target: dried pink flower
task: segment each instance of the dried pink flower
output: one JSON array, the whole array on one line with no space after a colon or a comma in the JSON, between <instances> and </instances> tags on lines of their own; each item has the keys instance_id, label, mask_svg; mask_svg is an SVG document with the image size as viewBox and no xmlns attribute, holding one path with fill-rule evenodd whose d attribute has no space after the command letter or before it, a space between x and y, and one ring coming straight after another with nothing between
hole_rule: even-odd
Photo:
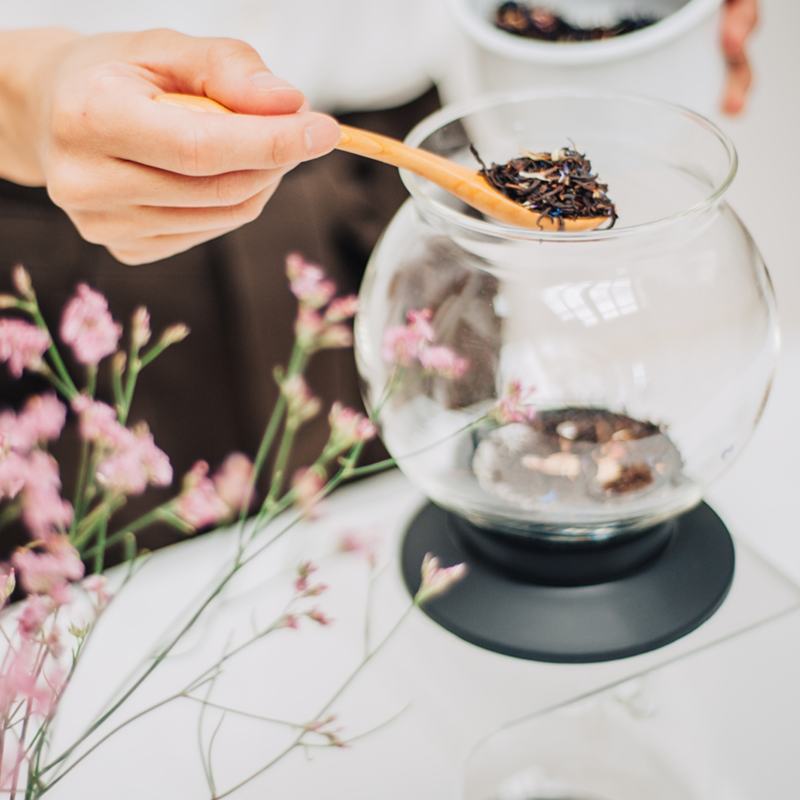
<instances>
[{"instance_id":1,"label":"dried pink flower","mask_svg":"<svg viewBox=\"0 0 800 800\"><path fill-rule=\"evenodd\" d=\"M43 395L31 397L26 403L22 411L17 417L17 424L24 438L28 439L31 443L31 447L39 441L52 441L59 438L66 419L66 406L59 401L54 392L49 392Z\"/></svg>"},{"instance_id":2,"label":"dried pink flower","mask_svg":"<svg viewBox=\"0 0 800 800\"><path fill-rule=\"evenodd\" d=\"M56 605L62 605L65 598L63 591L68 583L84 578L84 566L77 552L64 536L51 535L44 542L44 552L37 552L29 548L18 548L12 556L12 564L19 575L22 588L30 594L51 596Z\"/></svg>"},{"instance_id":3,"label":"dried pink flower","mask_svg":"<svg viewBox=\"0 0 800 800\"><path fill-rule=\"evenodd\" d=\"M0 573L0 609L4 605L13 592L16 586L15 573L14 568L8 568L7 572L5 566Z\"/></svg>"},{"instance_id":4,"label":"dried pink flower","mask_svg":"<svg viewBox=\"0 0 800 800\"><path fill-rule=\"evenodd\" d=\"M55 701L55 693L38 674L38 652L31 642L25 641L21 647L12 653L10 661L3 669L3 679L0 683L0 710L5 718L12 706L24 699L31 702L33 713L40 716L49 716Z\"/></svg>"},{"instance_id":5,"label":"dried pink flower","mask_svg":"<svg viewBox=\"0 0 800 800\"><path fill-rule=\"evenodd\" d=\"M120 448L130 446L134 437L132 431L119 423L116 411L110 406L105 403L93 399L85 395L81 395L72 402L72 408L79 416L79 433L82 438L89 441L98 442L105 448Z\"/></svg>"},{"instance_id":6,"label":"dried pink flower","mask_svg":"<svg viewBox=\"0 0 800 800\"><path fill-rule=\"evenodd\" d=\"M25 298L30 300L33 297L32 282L29 274L21 264L17 264L12 271L12 282L19 293Z\"/></svg>"},{"instance_id":7,"label":"dried pink flower","mask_svg":"<svg viewBox=\"0 0 800 800\"><path fill-rule=\"evenodd\" d=\"M106 577L101 574L93 574L83 580L82 587L86 592L94 595L96 604L98 608L104 608L113 599L113 595L108 589L108 582Z\"/></svg>"},{"instance_id":8,"label":"dried pink flower","mask_svg":"<svg viewBox=\"0 0 800 800\"><path fill-rule=\"evenodd\" d=\"M295 503L306 516L313 516L314 510L320 498L320 493L325 485L325 479L313 468L302 468L296 471L292 480L292 489L295 494Z\"/></svg>"},{"instance_id":9,"label":"dried pink flower","mask_svg":"<svg viewBox=\"0 0 800 800\"><path fill-rule=\"evenodd\" d=\"M243 508L250 507L253 497L253 491L250 485L253 475L253 464L245 454L235 452L228 456L212 477L217 492L220 497L236 514Z\"/></svg>"},{"instance_id":10,"label":"dried pink flower","mask_svg":"<svg viewBox=\"0 0 800 800\"><path fill-rule=\"evenodd\" d=\"M419 355L419 360L423 368L428 371L434 372L446 378L459 378L466 372L469 366L469 360L459 357L449 348L444 346L432 346L422 350Z\"/></svg>"},{"instance_id":11,"label":"dried pink flower","mask_svg":"<svg viewBox=\"0 0 800 800\"><path fill-rule=\"evenodd\" d=\"M324 614L320 608L315 607L303 613L305 616L323 626L327 626L335 621L331 618Z\"/></svg>"},{"instance_id":12,"label":"dried pink flower","mask_svg":"<svg viewBox=\"0 0 800 800\"><path fill-rule=\"evenodd\" d=\"M122 326L114 321L108 309L108 303L104 296L83 283L78 285L75 296L65 306L62 318L60 333L62 340L71 347L77 362L88 365L97 365L102 359L115 351L122 332Z\"/></svg>"},{"instance_id":13,"label":"dried pink flower","mask_svg":"<svg viewBox=\"0 0 800 800\"><path fill-rule=\"evenodd\" d=\"M324 317L325 321L329 323L335 323L342 322L353 317L356 313L358 309L358 299L356 295L349 295L342 297L333 299L326 310Z\"/></svg>"},{"instance_id":14,"label":"dried pink flower","mask_svg":"<svg viewBox=\"0 0 800 800\"><path fill-rule=\"evenodd\" d=\"M144 425L140 425L136 431L129 430L119 425L120 431L115 428L110 428L111 432L117 435L117 441L111 453L99 463L95 474L98 482L111 493L123 495L138 495L143 493L148 485L167 486L172 483L173 473L168 456L156 446L152 435ZM127 435L121 432L127 431Z\"/></svg>"},{"instance_id":15,"label":"dried pink flower","mask_svg":"<svg viewBox=\"0 0 800 800\"><path fill-rule=\"evenodd\" d=\"M452 379L461 377L469 367L468 360L459 356L450 348L440 345L434 345L435 331L431 323L432 313L430 309L407 311L407 325L392 325L385 330L382 346L382 357L388 363L392 364L396 363L406 367L418 362L425 371Z\"/></svg>"},{"instance_id":16,"label":"dried pink flower","mask_svg":"<svg viewBox=\"0 0 800 800\"><path fill-rule=\"evenodd\" d=\"M286 259L286 273L290 283L290 289L301 304L313 308L321 308L329 302L335 293L336 287L332 281L326 279L325 273L321 267L306 260L299 253L290 253Z\"/></svg>"},{"instance_id":17,"label":"dried pink flower","mask_svg":"<svg viewBox=\"0 0 800 800\"><path fill-rule=\"evenodd\" d=\"M231 508L219 495L212 479L208 477L209 465L204 461L198 461L184 477L182 493L176 499L173 509L174 513L182 520L195 529L206 527L218 523L231 515Z\"/></svg>"},{"instance_id":18,"label":"dried pink flower","mask_svg":"<svg viewBox=\"0 0 800 800\"><path fill-rule=\"evenodd\" d=\"M487 417L501 425L505 425L513 423L523 423L532 420L536 414L535 407L527 401L534 389L523 390L519 380L506 383L504 392L487 414Z\"/></svg>"},{"instance_id":19,"label":"dried pink flower","mask_svg":"<svg viewBox=\"0 0 800 800\"><path fill-rule=\"evenodd\" d=\"M332 406L328 419L331 429L328 447L332 451L341 452L351 447L357 443L371 440L377 433L377 429L373 423L362 414L342 405L338 400Z\"/></svg>"},{"instance_id":20,"label":"dried pink flower","mask_svg":"<svg viewBox=\"0 0 800 800\"><path fill-rule=\"evenodd\" d=\"M369 565L374 568L377 564L378 560L378 541L373 537L360 536L356 531L346 531L341 536L338 547L339 552L359 554L365 557Z\"/></svg>"},{"instance_id":21,"label":"dried pink flower","mask_svg":"<svg viewBox=\"0 0 800 800\"><path fill-rule=\"evenodd\" d=\"M314 396L303 377L299 374L295 374L281 382L280 389L287 401L287 414L290 424L298 425L317 415L321 407L321 401Z\"/></svg>"},{"instance_id":22,"label":"dried pink flower","mask_svg":"<svg viewBox=\"0 0 800 800\"><path fill-rule=\"evenodd\" d=\"M0 498L5 497L12 499L22 490L28 477L30 466L26 458L14 452L10 452L4 456L0 456Z\"/></svg>"},{"instance_id":23,"label":"dried pink flower","mask_svg":"<svg viewBox=\"0 0 800 800\"><path fill-rule=\"evenodd\" d=\"M467 566L463 563L444 568L439 566L439 559L428 552L424 558L421 568L422 582L414 598L415 603L420 604L446 591L455 583L463 578L467 571Z\"/></svg>"},{"instance_id":24,"label":"dried pink flower","mask_svg":"<svg viewBox=\"0 0 800 800\"><path fill-rule=\"evenodd\" d=\"M17 615L18 630L21 636L24 640L31 640L37 638L43 627L46 620L52 612L53 608L51 603L45 597L38 595L33 595L24 602L21 613Z\"/></svg>"},{"instance_id":25,"label":"dried pink flower","mask_svg":"<svg viewBox=\"0 0 800 800\"><path fill-rule=\"evenodd\" d=\"M13 377L20 378L24 369L36 371L41 369L43 356L51 344L51 340L47 332L37 326L22 320L3 318L0 322L0 362L7 362L9 371Z\"/></svg>"},{"instance_id":26,"label":"dried pink flower","mask_svg":"<svg viewBox=\"0 0 800 800\"><path fill-rule=\"evenodd\" d=\"M133 347L137 350L145 346L149 341L151 337L150 316L146 307L142 306L137 308L132 318L131 331L131 339Z\"/></svg>"},{"instance_id":27,"label":"dried pink flower","mask_svg":"<svg viewBox=\"0 0 800 800\"><path fill-rule=\"evenodd\" d=\"M28 468L22 495L22 519L34 537L38 539L47 539L52 533L66 530L72 522L73 510L70 503L62 499L60 494L61 484L57 462L46 452L36 450L28 456Z\"/></svg>"}]
</instances>

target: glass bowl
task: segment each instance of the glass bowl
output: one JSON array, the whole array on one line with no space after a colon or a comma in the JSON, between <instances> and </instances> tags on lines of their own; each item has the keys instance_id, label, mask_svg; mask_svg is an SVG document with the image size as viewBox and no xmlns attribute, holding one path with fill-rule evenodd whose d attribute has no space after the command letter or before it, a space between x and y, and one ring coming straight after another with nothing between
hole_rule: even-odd
<instances>
[{"instance_id":1,"label":"glass bowl","mask_svg":"<svg viewBox=\"0 0 800 800\"><path fill-rule=\"evenodd\" d=\"M385 444L407 477L440 506L485 529L546 539L600 541L654 526L698 505L706 488L735 460L753 431L768 395L778 348L775 302L765 264L745 227L723 198L738 165L731 140L709 121L681 107L637 96L566 91L514 93L447 107L420 123L406 141L477 168L470 143L485 162L505 163L522 151L547 152L570 146L587 156L617 206L619 218L613 229L576 233L516 229L485 219L422 178L402 173L411 196L382 235L366 271L356 323L356 354L368 406L375 413Z\"/></svg>"}]
</instances>

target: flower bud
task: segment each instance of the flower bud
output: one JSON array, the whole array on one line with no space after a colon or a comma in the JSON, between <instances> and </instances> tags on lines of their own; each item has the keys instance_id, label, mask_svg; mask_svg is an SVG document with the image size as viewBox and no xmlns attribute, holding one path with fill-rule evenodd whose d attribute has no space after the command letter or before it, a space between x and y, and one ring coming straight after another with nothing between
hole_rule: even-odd
<instances>
[{"instance_id":1,"label":"flower bud","mask_svg":"<svg viewBox=\"0 0 800 800\"><path fill-rule=\"evenodd\" d=\"M189 334L190 330L188 326L182 323L178 323L166 329L161 335L160 342L164 347L166 347L179 342L186 338Z\"/></svg>"},{"instance_id":2,"label":"flower bud","mask_svg":"<svg viewBox=\"0 0 800 800\"><path fill-rule=\"evenodd\" d=\"M21 264L14 267L12 274L12 279L15 287L20 294L25 298L32 301L35 297L32 287L31 279L29 274Z\"/></svg>"}]
</instances>

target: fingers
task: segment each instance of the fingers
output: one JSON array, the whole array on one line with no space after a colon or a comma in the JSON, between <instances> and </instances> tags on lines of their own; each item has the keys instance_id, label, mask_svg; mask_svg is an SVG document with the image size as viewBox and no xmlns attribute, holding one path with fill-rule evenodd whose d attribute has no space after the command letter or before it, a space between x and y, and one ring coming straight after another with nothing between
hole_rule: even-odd
<instances>
[{"instance_id":1,"label":"fingers","mask_svg":"<svg viewBox=\"0 0 800 800\"><path fill-rule=\"evenodd\" d=\"M723 100L723 112L730 114L738 114L744 109L747 92L752 80L752 75L748 60L744 58L737 63L729 63L728 67L726 85Z\"/></svg>"},{"instance_id":2,"label":"fingers","mask_svg":"<svg viewBox=\"0 0 800 800\"><path fill-rule=\"evenodd\" d=\"M99 155L130 161L185 175L214 175L245 170L274 169L318 157L332 150L340 138L338 124L328 116L308 111L268 116L199 113L154 101L159 91L151 82L126 70L112 72L105 66L86 78L87 90L76 96L65 95L58 98L51 110L52 143L58 154L93 151Z\"/></svg>"},{"instance_id":3,"label":"fingers","mask_svg":"<svg viewBox=\"0 0 800 800\"><path fill-rule=\"evenodd\" d=\"M129 265L140 265L155 262L186 251L199 244L208 241L235 230L237 226L233 226L191 234L146 237L116 245L108 245L107 249L121 263Z\"/></svg>"},{"instance_id":4,"label":"fingers","mask_svg":"<svg viewBox=\"0 0 800 800\"><path fill-rule=\"evenodd\" d=\"M745 45L748 38L758 23L758 7L757 0L727 0L723 9L722 32L722 49L729 62L737 63L745 58Z\"/></svg>"},{"instance_id":5,"label":"fingers","mask_svg":"<svg viewBox=\"0 0 800 800\"><path fill-rule=\"evenodd\" d=\"M758 21L758 0L727 0L723 9L721 37L721 46L727 62L727 74L722 106L724 111L729 114L737 114L743 110L748 90L752 81L752 72L746 53L746 43Z\"/></svg>"},{"instance_id":6,"label":"fingers","mask_svg":"<svg viewBox=\"0 0 800 800\"><path fill-rule=\"evenodd\" d=\"M178 208L130 207L122 218L115 210L71 212L70 216L81 234L88 241L104 245L123 263L144 263L157 260L237 228L256 219L277 187L277 182L256 195L237 205L217 208L184 209Z\"/></svg>"},{"instance_id":7,"label":"fingers","mask_svg":"<svg viewBox=\"0 0 800 800\"><path fill-rule=\"evenodd\" d=\"M107 210L136 206L192 208L235 206L241 203L279 181L281 177L295 165L291 164L276 170L247 170L217 175L194 177L169 172L126 161L111 159L90 166L78 159L63 159L53 166L48 183L48 190L53 201L61 207L73 211L86 211L99 208Z\"/></svg>"},{"instance_id":8,"label":"fingers","mask_svg":"<svg viewBox=\"0 0 800 800\"><path fill-rule=\"evenodd\" d=\"M271 73L255 50L243 42L231 39L194 38L168 30L155 30L136 35L130 45L129 56L131 60L151 72L157 85L163 86L163 90L212 97L238 113L259 115L288 114L299 111L305 99L299 90Z\"/></svg>"}]
</instances>

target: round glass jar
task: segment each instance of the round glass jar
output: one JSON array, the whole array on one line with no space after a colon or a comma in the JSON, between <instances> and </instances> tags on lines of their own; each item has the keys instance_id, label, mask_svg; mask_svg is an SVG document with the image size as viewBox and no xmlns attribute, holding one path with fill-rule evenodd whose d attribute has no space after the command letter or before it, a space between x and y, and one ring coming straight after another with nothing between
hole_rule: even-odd
<instances>
[{"instance_id":1,"label":"round glass jar","mask_svg":"<svg viewBox=\"0 0 800 800\"><path fill-rule=\"evenodd\" d=\"M764 263L745 227L723 198L738 168L734 146L724 133L706 119L678 106L644 98L609 93L527 91L443 108L414 128L406 142L478 167L469 149L472 144L486 163L505 163L524 151L549 152L570 146L585 154L616 204L619 218L613 229L577 233L522 230L484 219L424 179L402 173L411 195L382 236L366 272L356 324L356 352L367 404L376 414L387 447L409 479L439 505L486 529L555 539L598 540L651 527L697 505L707 487L734 461L753 431L766 401L779 345L774 298Z\"/></svg>"}]
</instances>

